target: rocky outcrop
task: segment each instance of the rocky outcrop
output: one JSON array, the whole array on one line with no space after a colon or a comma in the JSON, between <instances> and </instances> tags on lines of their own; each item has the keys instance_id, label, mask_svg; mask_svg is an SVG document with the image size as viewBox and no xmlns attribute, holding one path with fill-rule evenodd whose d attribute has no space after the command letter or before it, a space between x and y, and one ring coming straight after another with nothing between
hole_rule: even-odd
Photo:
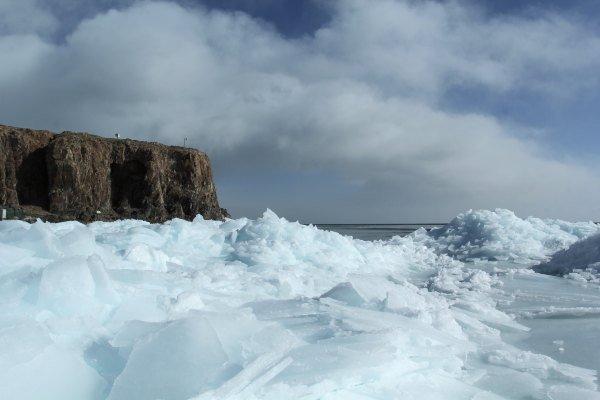
<instances>
[{"instance_id":1,"label":"rocky outcrop","mask_svg":"<svg viewBox=\"0 0 600 400\"><path fill-rule=\"evenodd\" d=\"M208 157L198 150L126 139L110 139L83 133L64 132L60 134L11 127L0 125L0 204L21 210L24 215L53 221L70 220L74 219L84 221L134 218L157 222L173 218L193 219L198 213L209 219L222 219L229 214L219 206Z\"/></svg>"}]
</instances>

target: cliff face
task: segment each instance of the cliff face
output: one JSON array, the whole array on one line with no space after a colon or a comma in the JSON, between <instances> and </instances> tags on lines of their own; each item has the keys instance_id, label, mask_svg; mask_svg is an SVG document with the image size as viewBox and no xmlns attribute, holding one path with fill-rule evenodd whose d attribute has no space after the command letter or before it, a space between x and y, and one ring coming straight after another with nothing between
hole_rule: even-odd
<instances>
[{"instance_id":1,"label":"cliff face","mask_svg":"<svg viewBox=\"0 0 600 400\"><path fill-rule=\"evenodd\" d=\"M221 208L218 203L209 160L205 154L197 150L126 139L108 139L88 134L67 132L57 135L47 131L37 131L0 125L0 205L7 205L24 211L25 215L55 221L76 219L84 221L134 218L157 222L173 218L193 219L198 213L209 219L221 219L228 216L227 211Z\"/></svg>"}]
</instances>

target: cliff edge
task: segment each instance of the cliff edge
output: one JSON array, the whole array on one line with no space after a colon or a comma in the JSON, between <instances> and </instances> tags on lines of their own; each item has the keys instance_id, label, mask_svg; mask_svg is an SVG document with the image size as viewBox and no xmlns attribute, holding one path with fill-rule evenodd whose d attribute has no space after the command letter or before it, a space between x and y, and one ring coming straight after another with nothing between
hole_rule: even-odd
<instances>
[{"instance_id":1,"label":"cliff edge","mask_svg":"<svg viewBox=\"0 0 600 400\"><path fill-rule=\"evenodd\" d=\"M23 218L40 218L50 221L80 220L84 222L133 218L156 222L162 222L171 218L193 219L198 213L207 219L222 219L228 216L227 211L219 206L208 157L198 150L127 139L111 139L84 133L65 132L58 134L47 131L26 129L0 125L0 206L8 207Z\"/></svg>"}]
</instances>

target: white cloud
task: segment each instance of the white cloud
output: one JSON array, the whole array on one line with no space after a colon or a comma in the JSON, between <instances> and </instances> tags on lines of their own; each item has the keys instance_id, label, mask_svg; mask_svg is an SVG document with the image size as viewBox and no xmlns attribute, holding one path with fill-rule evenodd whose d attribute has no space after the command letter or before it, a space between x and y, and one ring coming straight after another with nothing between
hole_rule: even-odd
<instances>
[{"instance_id":1,"label":"white cloud","mask_svg":"<svg viewBox=\"0 0 600 400\"><path fill-rule=\"evenodd\" d=\"M185 9L170 3L142 2L124 10L100 14L81 23L62 45L51 44L28 32L15 31L0 38L0 51L11 56L0 67L0 118L7 123L55 129L75 129L109 133L116 129L125 134L177 143L186 135L202 148L221 158L231 157L231 165L237 167L234 157L248 157L247 152L270 150L254 158L271 158L278 168L319 168L398 198L397 206L378 207L375 193L371 201L374 208L406 217L413 214L449 216L464 208L505 206L524 212L580 217L599 212L600 187L597 172L577 164L548 158L539 142L527 141L505 123L490 116L447 112L438 106L444 92L454 85L479 85L493 93L519 88L543 92L550 96L569 96L596 84L596 71L600 64L600 39L582 26L560 16L544 14L537 19L489 19L459 3L377 1L340 1L332 22L309 37L288 40L244 14Z\"/></svg>"}]
</instances>

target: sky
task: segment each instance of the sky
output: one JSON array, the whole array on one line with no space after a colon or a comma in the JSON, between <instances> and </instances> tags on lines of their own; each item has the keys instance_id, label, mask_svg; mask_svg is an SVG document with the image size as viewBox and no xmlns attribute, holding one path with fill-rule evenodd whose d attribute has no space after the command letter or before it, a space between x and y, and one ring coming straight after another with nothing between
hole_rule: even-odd
<instances>
[{"instance_id":1,"label":"sky","mask_svg":"<svg viewBox=\"0 0 600 400\"><path fill-rule=\"evenodd\" d=\"M111 136L116 132L126 137L182 145L184 139L210 156L220 203L235 217L256 217L269 208L288 219L309 223L363 223L442 222L467 209L507 207L520 214L576 220L600 220L600 3L594 0L515 1L317 0L201 0L156 1L118 0L0 0L0 124L40 129L82 131Z\"/></svg>"}]
</instances>

